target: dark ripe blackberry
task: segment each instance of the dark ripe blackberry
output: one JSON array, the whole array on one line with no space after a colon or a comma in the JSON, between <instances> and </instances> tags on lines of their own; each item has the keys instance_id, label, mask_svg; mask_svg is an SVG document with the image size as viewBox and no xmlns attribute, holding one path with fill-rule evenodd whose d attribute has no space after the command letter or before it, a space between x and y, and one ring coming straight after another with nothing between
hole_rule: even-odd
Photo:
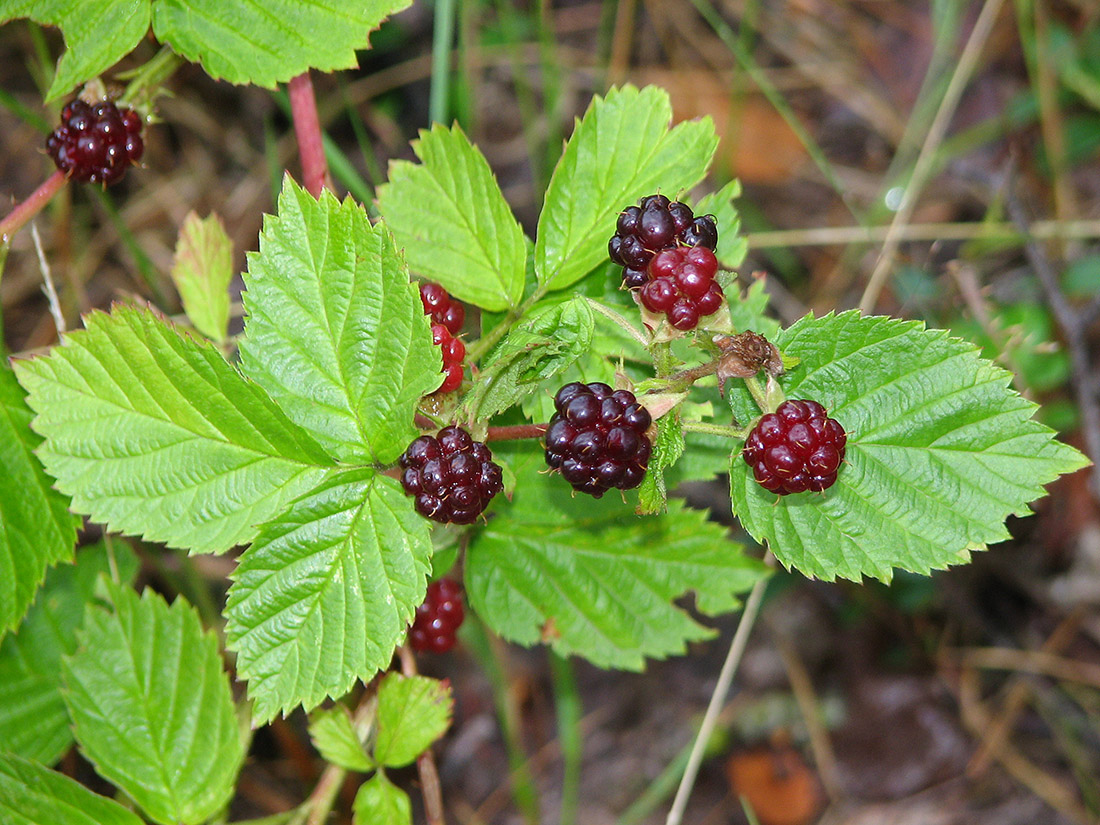
<instances>
[{"instance_id":1,"label":"dark ripe blackberry","mask_svg":"<svg viewBox=\"0 0 1100 825\"><path fill-rule=\"evenodd\" d=\"M464 344L461 340L453 337L449 329L440 323L432 326L433 343L440 347L443 365L442 370L444 380L436 392L441 393L448 393L458 389L463 381L463 363L466 353Z\"/></svg>"},{"instance_id":2,"label":"dark ripe blackberry","mask_svg":"<svg viewBox=\"0 0 1100 825\"><path fill-rule=\"evenodd\" d=\"M639 299L643 306L652 313L665 314L671 326L682 331L694 330L701 318L713 314L721 307L724 297L720 286L714 279L718 266L717 260L712 251L704 247L681 247L661 251L654 256L648 268L650 279L639 292Z\"/></svg>"},{"instance_id":3,"label":"dark ripe blackberry","mask_svg":"<svg viewBox=\"0 0 1100 825\"><path fill-rule=\"evenodd\" d=\"M433 282L422 282L419 287L420 295L425 314L430 316L433 325L438 324L445 326L452 334L457 336L461 332L465 319L465 311L462 304L454 300L442 286Z\"/></svg>"},{"instance_id":4,"label":"dark ripe blackberry","mask_svg":"<svg viewBox=\"0 0 1100 825\"><path fill-rule=\"evenodd\" d=\"M415 496L415 508L421 515L441 523L470 524L483 512L493 497L503 489L502 469L493 462L491 452L485 444L473 441L466 431L456 426L449 426L440 430L437 436L421 436L413 441L398 460L402 469L401 483L406 494Z\"/></svg>"},{"instance_id":5,"label":"dark ripe blackberry","mask_svg":"<svg viewBox=\"0 0 1100 825\"><path fill-rule=\"evenodd\" d=\"M464 609L460 584L450 578L442 578L429 584L424 602L417 608L414 620L408 634L408 642L416 651L425 652L444 653L452 648L456 642L455 634L464 619Z\"/></svg>"},{"instance_id":6,"label":"dark ripe blackberry","mask_svg":"<svg viewBox=\"0 0 1100 825\"><path fill-rule=\"evenodd\" d=\"M631 489L641 483L651 452L651 444L646 433L652 421L649 413L628 390L615 390L601 382L585 384L574 382L562 387L555 396L555 414L551 419L545 435L545 458L550 467L561 472L563 478L576 489L599 498L610 488Z\"/></svg>"},{"instance_id":7,"label":"dark ripe blackberry","mask_svg":"<svg viewBox=\"0 0 1100 825\"><path fill-rule=\"evenodd\" d=\"M608 250L611 260L624 268L623 283L629 288L642 288L651 276L646 269L655 254L662 250L679 246L704 247L713 251L717 244L717 229L714 217L709 215L697 217L687 205L658 194L642 198L637 206L629 206L620 214L616 224L616 232L609 241Z\"/></svg>"},{"instance_id":8,"label":"dark ripe blackberry","mask_svg":"<svg viewBox=\"0 0 1100 825\"><path fill-rule=\"evenodd\" d=\"M119 109L111 100L90 104L79 98L64 106L60 124L46 139L46 150L59 169L72 179L108 185L120 179L128 167L140 159L144 148L141 136L141 120L137 113L128 108Z\"/></svg>"},{"instance_id":9,"label":"dark ripe blackberry","mask_svg":"<svg viewBox=\"0 0 1100 825\"><path fill-rule=\"evenodd\" d=\"M839 422L829 417L821 404L811 400L788 400L780 404L776 411L762 416L747 438L743 451L744 460L752 469L755 480L767 490L782 495L807 491L824 491L833 485L845 454L846 434Z\"/></svg>"}]
</instances>

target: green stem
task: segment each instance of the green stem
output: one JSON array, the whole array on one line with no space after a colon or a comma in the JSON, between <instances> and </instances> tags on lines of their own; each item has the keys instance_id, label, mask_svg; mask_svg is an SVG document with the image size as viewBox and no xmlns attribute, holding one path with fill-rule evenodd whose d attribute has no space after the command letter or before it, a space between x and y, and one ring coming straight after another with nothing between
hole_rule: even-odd
<instances>
[{"instance_id":1,"label":"green stem","mask_svg":"<svg viewBox=\"0 0 1100 825\"><path fill-rule=\"evenodd\" d=\"M683 431L688 432L695 432L729 438L743 440L747 437L749 430L745 428L736 427L728 425L723 425L711 424L704 422L686 420L681 422Z\"/></svg>"},{"instance_id":2,"label":"green stem","mask_svg":"<svg viewBox=\"0 0 1100 825\"><path fill-rule=\"evenodd\" d=\"M747 378L743 379L747 387L761 411L765 413L771 412L768 405L765 389L760 383L758 376L754 375Z\"/></svg>"},{"instance_id":3,"label":"green stem","mask_svg":"<svg viewBox=\"0 0 1100 825\"><path fill-rule=\"evenodd\" d=\"M519 311L509 311L501 321L487 333L467 347L467 363L476 363L496 345L506 334L514 323L521 317Z\"/></svg>"},{"instance_id":4,"label":"green stem","mask_svg":"<svg viewBox=\"0 0 1100 825\"><path fill-rule=\"evenodd\" d=\"M445 124L449 110L451 67L451 54L454 32L456 9L454 0L435 0L435 8L433 30L432 59L429 101L429 122Z\"/></svg>"},{"instance_id":5,"label":"green stem","mask_svg":"<svg viewBox=\"0 0 1100 825\"><path fill-rule=\"evenodd\" d=\"M159 88L183 64L183 60L167 46L162 46L155 56L143 65L136 73L117 102L127 106L135 102L149 90Z\"/></svg>"},{"instance_id":6,"label":"green stem","mask_svg":"<svg viewBox=\"0 0 1100 825\"><path fill-rule=\"evenodd\" d=\"M560 825L575 825L577 812L583 744L580 725L582 707L573 666L568 659L550 652L549 659L553 684L558 733L563 762L563 775Z\"/></svg>"},{"instance_id":7,"label":"green stem","mask_svg":"<svg viewBox=\"0 0 1100 825\"><path fill-rule=\"evenodd\" d=\"M675 356L673 355L670 342L666 341L652 344L650 350L654 360L654 366L657 379L665 379L669 378L673 375L676 362Z\"/></svg>"}]
</instances>

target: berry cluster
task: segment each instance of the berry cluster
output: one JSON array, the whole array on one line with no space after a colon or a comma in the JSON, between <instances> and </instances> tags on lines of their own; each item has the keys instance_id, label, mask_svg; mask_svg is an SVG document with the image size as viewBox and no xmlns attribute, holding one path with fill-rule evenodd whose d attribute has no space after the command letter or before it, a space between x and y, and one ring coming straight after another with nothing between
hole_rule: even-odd
<instances>
[{"instance_id":1,"label":"berry cluster","mask_svg":"<svg viewBox=\"0 0 1100 825\"><path fill-rule=\"evenodd\" d=\"M442 286L432 281L420 285L419 290L425 314L430 317L432 324L433 343L441 348L444 380L436 392L449 394L460 387L463 377L463 364L466 353L465 346L462 341L454 337L460 333L465 319L465 311L463 306L452 298Z\"/></svg>"},{"instance_id":2,"label":"berry cluster","mask_svg":"<svg viewBox=\"0 0 1100 825\"><path fill-rule=\"evenodd\" d=\"M417 608L414 622L408 633L408 641L415 650L422 652L444 653L454 646L456 632L463 622L464 614L460 585L452 579L442 578L428 585L425 601Z\"/></svg>"},{"instance_id":3,"label":"berry cluster","mask_svg":"<svg viewBox=\"0 0 1100 825\"><path fill-rule=\"evenodd\" d=\"M425 314L430 316L433 325L441 325L447 328L453 335L457 335L461 332L465 319L465 311L462 304L454 300L442 286L433 282L424 282L419 285L419 290Z\"/></svg>"},{"instance_id":4,"label":"berry cluster","mask_svg":"<svg viewBox=\"0 0 1100 825\"><path fill-rule=\"evenodd\" d=\"M437 436L420 436L413 441L398 460L403 470L401 481L405 494L415 496L415 508L421 515L441 523L471 524L483 512L493 497L503 489L502 470L492 459L491 450L483 443L474 441L466 431L456 426L448 426L440 430Z\"/></svg>"},{"instance_id":5,"label":"berry cluster","mask_svg":"<svg viewBox=\"0 0 1100 825\"><path fill-rule=\"evenodd\" d=\"M821 404L811 400L787 400L780 404L776 411L762 416L747 438L743 452L746 463L752 468L755 480L770 492L784 495L806 491L823 491L835 484L838 470L845 454L846 434L840 423L829 417Z\"/></svg>"},{"instance_id":6,"label":"berry cluster","mask_svg":"<svg viewBox=\"0 0 1100 825\"><path fill-rule=\"evenodd\" d=\"M690 207L680 202L671 202L663 195L656 194L642 198L637 206L629 206L619 215L615 234L609 241L608 249L611 260L624 267L623 282L629 288L641 287L650 279L645 269L658 251L682 245L689 247L701 247L716 250L718 236L715 218L711 215L696 217Z\"/></svg>"},{"instance_id":7,"label":"berry cluster","mask_svg":"<svg viewBox=\"0 0 1100 825\"><path fill-rule=\"evenodd\" d=\"M136 111L125 107L119 110L112 101L104 101L91 105L79 98L64 106L61 117L61 124L46 139L46 150L59 169L72 179L108 185L120 179L128 167L140 159L144 149L141 133L141 120Z\"/></svg>"},{"instance_id":8,"label":"berry cluster","mask_svg":"<svg viewBox=\"0 0 1100 825\"><path fill-rule=\"evenodd\" d=\"M719 265L714 253L706 247L676 247L658 252L648 265L648 280L640 291L640 301L650 312L666 314L670 323L674 328L685 331L696 328L700 318L714 313L721 307L724 297L721 287L714 279Z\"/></svg>"},{"instance_id":9,"label":"berry cluster","mask_svg":"<svg viewBox=\"0 0 1100 825\"><path fill-rule=\"evenodd\" d=\"M651 415L628 390L613 390L606 384L597 382L586 384L573 382L561 387L554 400L556 412L551 419L545 435L545 457L549 467L560 471L564 479L577 490L599 498L609 488L630 489L639 485L643 479L651 452L651 443L646 433L651 423Z\"/></svg>"}]
</instances>

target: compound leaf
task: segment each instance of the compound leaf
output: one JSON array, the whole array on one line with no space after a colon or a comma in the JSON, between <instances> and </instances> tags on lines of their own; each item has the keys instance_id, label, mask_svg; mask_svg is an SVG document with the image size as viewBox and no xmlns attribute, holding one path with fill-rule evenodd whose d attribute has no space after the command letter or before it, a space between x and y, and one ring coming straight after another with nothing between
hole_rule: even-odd
<instances>
[{"instance_id":1,"label":"compound leaf","mask_svg":"<svg viewBox=\"0 0 1100 825\"><path fill-rule=\"evenodd\" d=\"M378 189L379 208L414 272L439 283L456 297L487 310L500 311L518 305L523 295L527 251L522 229L514 217L484 157L457 125L449 129L437 124L429 131L423 129L412 147L422 164L398 160L390 163L389 182Z\"/></svg>"},{"instance_id":2,"label":"compound leaf","mask_svg":"<svg viewBox=\"0 0 1100 825\"><path fill-rule=\"evenodd\" d=\"M178 237L173 264L170 274L181 298L184 310L191 322L199 332L220 343L226 339L230 311L228 287L233 275L232 260L232 244L220 218L213 213L203 220L192 210L185 218Z\"/></svg>"},{"instance_id":3,"label":"compound leaf","mask_svg":"<svg viewBox=\"0 0 1100 825\"><path fill-rule=\"evenodd\" d=\"M56 763L73 743L69 717L61 694L61 658L77 649L76 631L95 592L98 575L110 571L109 557L103 544L79 550L75 565L60 565L49 571L33 605L16 632L7 636L0 645L0 752L8 752L48 765ZM115 567L122 582L129 582L137 572L137 559L126 545L119 543L114 549Z\"/></svg>"},{"instance_id":4,"label":"compound leaf","mask_svg":"<svg viewBox=\"0 0 1100 825\"><path fill-rule=\"evenodd\" d=\"M67 93L75 86L83 83L105 71L135 48L150 26L150 0L0 0L0 25L13 18L28 17L42 24L56 26L61 29L67 48L61 58L46 97L47 102Z\"/></svg>"},{"instance_id":5,"label":"compound leaf","mask_svg":"<svg viewBox=\"0 0 1100 825\"><path fill-rule=\"evenodd\" d=\"M377 763L390 767L401 767L411 763L437 739L444 734L451 721L453 702L449 684L423 676L407 677L392 671L383 680L378 691L377 731L373 754Z\"/></svg>"},{"instance_id":6,"label":"compound leaf","mask_svg":"<svg viewBox=\"0 0 1100 825\"><path fill-rule=\"evenodd\" d=\"M325 761L352 771L368 772L374 765L364 750L363 745L353 727L351 718L346 707L338 703L333 707L317 711L310 717L309 732L312 742Z\"/></svg>"},{"instance_id":7,"label":"compound leaf","mask_svg":"<svg viewBox=\"0 0 1100 825\"><path fill-rule=\"evenodd\" d=\"M362 467L338 473L294 503L289 510L263 526L257 539L242 557L229 592L226 633L228 646L237 651L238 674L249 681L249 693L255 700L254 719L262 723L301 704L309 711L327 696L338 697L349 691L356 679L369 679L376 671L387 666L425 594L432 546L427 521L416 514L396 481Z\"/></svg>"},{"instance_id":8,"label":"compound leaf","mask_svg":"<svg viewBox=\"0 0 1100 825\"><path fill-rule=\"evenodd\" d=\"M46 439L36 452L62 492L72 496L72 508L115 530L199 552L222 552L253 537L258 524L284 509L285 504L311 487L330 469L331 460L306 433L292 423L258 387L243 378L210 343L180 334L151 310L119 306L110 315L96 311L86 317L86 329L67 334L48 356L15 362L16 375L28 393L28 403L37 415L32 426Z\"/></svg>"},{"instance_id":9,"label":"compound leaf","mask_svg":"<svg viewBox=\"0 0 1100 825\"><path fill-rule=\"evenodd\" d=\"M496 517L472 540L466 555L466 588L472 607L499 635L527 646L544 640L560 655L579 654L598 666L642 670L645 657L660 658L684 652L687 642L710 637L714 633L694 621L672 602L690 590L695 592L697 607L708 616L735 609L739 603L735 595L749 589L766 571L762 564L742 554L742 548L726 537L724 528L707 520L705 513L686 509L677 500L669 501L669 511L662 516L636 517L614 495L595 502L586 496L573 498L568 484L553 475L539 473L542 456L528 451L515 471L519 479L512 504L499 508Z\"/></svg>"},{"instance_id":10,"label":"compound leaf","mask_svg":"<svg viewBox=\"0 0 1100 825\"><path fill-rule=\"evenodd\" d=\"M400 788L392 784L383 772L379 772L361 785L356 795L353 805L353 825L412 825L411 805L408 795Z\"/></svg>"},{"instance_id":11,"label":"compound leaf","mask_svg":"<svg viewBox=\"0 0 1100 825\"><path fill-rule=\"evenodd\" d=\"M52 489L53 480L46 475L39 459L32 453L42 440L29 428L33 414L27 405L24 393L8 365L4 362L0 367L0 468L0 579L0 636L18 624L29 607L50 566L72 558L79 520L69 512L67 498Z\"/></svg>"},{"instance_id":12,"label":"compound leaf","mask_svg":"<svg viewBox=\"0 0 1100 825\"><path fill-rule=\"evenodd\" d=\"M614 233L618 213L645 195L659 191L673 197L699 182L705 175L718 141L711 119L681 123L670 129L672 111L668 93L659 88L626 86L611 90L605 98L595 98L583 118L579 120L549 183L538 225L535 258L538 282L549 290L562 289L574 283L607 258L607 241Z\"/></svg>"},{"instance_id":13,"label":"compound leaf","mask_svg":"<svg viewBox=\"0 0 1100 825\"><path fill-rule=\"evenodd\" d=\"M76 781L37 763L9 754L0 754L0 820L7 825L114 825L143 825L141 818L115 801L94 793Z\"/></svg>"},{"instance_id":14,"label":"compound leaf","mask_svg":"<svg viewBox=\"0 0 1100 825\"><path fill-rule=\"evenodd\" d=\"M442 381L439 348L432 345L429 321L386 227L372 226L363 208L350 199L340 202L326 190L317 201L287 176L278 204L278 216L266 216L258 253L249 256L243 300L248 314L240 347L243 372L264 388L294 422L305 429L339 460L392 463L417 434L412 420L419 399L437 388Z\"/></svg>"},{"instance_id":15,"label":"compound leaf","mask_svg":"<svg viewBox=\"0 0 1100 825\"><path fill-rule=\"evenodd\" d=\"M90 607L84 622L79 651L64 660L65 697L80 748L101 775L122 789L155 821L164 825L198 825L222 808L230 798L245 753L228 678L224 670L216 635L204 631L197 612L180 597L170 607L161 596L148 590L140 596L128 587L110 586L108 596L114 611Z\"/></svg>"},{"instance_id":16,"label":"compound leaf","mask_svg":"<svg viewBox=\"0 0 1100 825\"><path fill-rule=\"evenodd\" d=\"M388 16L408 6L410 0L359 0L353 3L329 2L322 0L243 0L227 3L222 0L155 0L152 23L157 38L191 61L198 62L211 77L237 84L251 84L271 88L311 69L325 73L358 66L356 51L369 48L369 34Z\"/></svg>"},{"instance_id":17,"label":"compound leaf","mask_svg":"<svg viewBox=\"0 0 1100 825\"><path fill-rule=\"evenodd\" d=\"M848 433L847 455L835 485L823 494L800 494L778 498L755 483L738 450L731 463L731 493L734 512L752 536L768 543L779 560L811 577L859 579L864 574L888 581L895 567L922 574L967 560L968 552L1007 538L1006 516L1030 514L1028 503L1044 494L1043 485L1089 463L1077 450L1054 439L1055 432L1031 419L1037 407L1010 388L1010 373L979 357L976 346L915 322L863 316L855 311L815 318L809 315L778 335L775 343L786 353L803 359L781 382L787 397L819 400ZM742 387L729 392L735 416L748 423L760 414Z\"/></svg>"}]
</instances>

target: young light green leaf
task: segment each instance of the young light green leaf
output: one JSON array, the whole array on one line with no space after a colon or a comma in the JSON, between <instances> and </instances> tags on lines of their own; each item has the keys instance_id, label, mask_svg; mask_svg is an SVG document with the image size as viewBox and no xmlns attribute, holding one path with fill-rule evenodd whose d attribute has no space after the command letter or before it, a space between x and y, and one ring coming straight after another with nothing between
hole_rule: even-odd
<instances>
[{"instance_id":1,"label":"young light green leaf","mask_svg":"<svg viewBox=\"0 0 1100 825\"><path fill-rule=\"evenodd\" d=\"M366 772L374 767L352 725L352 720L345 706L338 704L331 708L317 711L310 717L309 732L312 742L326 762L336 765L351 771Z\"/></svg>"},{"instance_id":2,"label":"young light green leaf","mask_svg":"<svg viewBox=\"0 0 1100 825\"><path fill-rule=\"evenodd\" d=\"M411 825L412 820L410 799L404 791L391 783L383 773L379 772L361 785L356 795L353 805L353 825Z\"/></svg>"},{"instance_id":3,"label":"young light green leaf","mask_svg":"<svg viewBox=\"0 0 1100 825\"><path fill-rule=\"evenodd\" d=\"M639 500L638 513L643 515L660 513L666 509L667 497L665 478L665 471L675 465L685 449L685 443L680 415L674 411L660 418L657 422L657 435L654 441L652 453L642 483L639 488Z\"/></svg>"},{"instance_id":4,"label":"young light green leaf","mask_svg":"<svg viewBox=\"0 0 1100 825\"><path fill-rule=\"evenodd\" d=\"M523 321L516 325L486 361L477 385L466 404L469 420L486 419L508 408L536 390L541 383L566 369L590 348L594 324L594 316L587 299L575 297L562 302L555 302L541 310L535 309Z\"/></svg>"},{"instance_id":5,"label":"young light green leaf","mask_svg":"<svg viewBox=\"0 0 1100 825\"><path fill-rule=\"evenodd\" d=\"M774 342L781 327L777 321L765 314L769 303L769 297L765 289L765 280L760 278L754 281L743 293L735 283L725 289L733 327L737 332L754 331Z\"/></svg>"},{"instance_id":6,"label":"young light green leaf","mask_svg":"<svg viewBox=\"0 0 1100 825\"><path fill-rule=\"evenodd\" d=\"M61 491L71 496L73 509L122 532L202 552L221 552L254 536L257 524L284 510L286 504L317 483L333 463L309 435L293 424L259 388L244 379L211 344L180 334L150 310L119 306L110 314L95 312L86 317L86 329L68 334L50 355L15 363L16 374L28 394L28 404L37 414L32 427L46 439L37 452Z\"/></svg>"},{"instance_id":7,"label":"young light green leaf","mask_svg":"<svg viewBox=\"0 0 1100 825\"><path fill-rule=\"evenodd\" d=\"M516 469L519 480L512 504L498 508L496 517L471 541L466 558L466 586L472 608L501 636L524 645L547 641L559 655L579 655L602 667L641 670L646 657L659 658L684 652L687 642L710 637L713 632L695 622L672 602L688 591L695 591L697 608L708 616L735 609L739 603L735 595L748 589L767 571L762 564L742 554L742 548L728 539L723 528L707 520L704 512L685 509L679 501L669 501L669 512L661 516L638 518L613 495L597 501L585 496L572 497L570 486L554 474L543 474L541 451L525 450Z\"/></svg>"},{"instance_id":8,"label":"young light green leaf","mask_svg":"<svg viewBox=\"0 0 1100 825\"><path fill-rule=\"evenodd\" d=\"M187 316L198 331L220 344L225 341L229 319L229 298L228 287L233 275L232 266L232 244L219 217L214 212L203 220L193 211L186 216L177 241L173 264L170 274L179 293Z\"/></svg>"},{"instance_id":9,"label":"young light green leaf","mask_svg":"<svg viewBox=\"0 0 1100 825\"><path fill-rule=\"evenodd\" d=\"M672 197L698 183L705 175L718 141L711 119L682 123L669 130L673 112L667 92L657 87L612 89L605 98L596 97L576 127L551 178L538 224L535 259L538 282L549 290L563 289L578 280L607 258L607 241L614 233L618 213L641 197L659 190Z\"/></svg>"},{"instance_id":10,"label":"young light green leaf","mask_svg":"<svg viewBox=\"0 0 1100 825\"><path fill-rule=\"evenodd\" d=\"M290 509L265 525L235 571L226 610L228 646L237 651L238 675L249 680L249 694L255 700L254 719L260 724L301 704L309 711L327 696L343 696L359 678L365 680L388 664L425 594L431 546L427 521L415 513L396 481L361 467L336 474L292 504Z\"/></svg>"},{"instance_id":11,"label":"young light green leaf","mask_svg":"<svg viewBox=\"0 0 1100 825\"><path fill-rule=\"evenodd\" d=\"M150 26L150 0L30 0L0 0L0 24L19 17L28 17L39 23L60 27L67 46L46 96L47 101L53 100L105 71L135 48Z\"/></svg>"},{"instance_id":12,"label":"young light green leaf","mask_svg":"<svg viewBox=\"0 0 1100 825\"><path fill-rule=\"evenodd\" d=\"M7 825L122 825L143 825L142 819L113 800L94 793L73 779L53 771L43 765L8 754L0 754L0 820Z\"/></svg>"},{"instance_id":13,"label":"young light green leaf","mask_svg":"<svg viewBox=\"0 0 1100 825\"><path fill-rule=\"evenodd\" d=\"M430 131L424 129L412 146L422 164L398 160L390 163L389 182L378 189L379 209L405 253L412 271L445 287L455 297L494 312L518 306L523 294L527 252L523 233L484 157L456 124L450 130L436 123Z\"/></svg>"},{"instance_id":14,"label":"young light green leaf","mask_svg":"<svg viewBox=\"0 0 1100 825\"><path fill-rule=\"evenodd\" d=\"M69 748L73 741L69 718L61 693L61 658L77 650L76 632L93 597L98 575L109 571L108 555L103 544L99 544L77 552L75 565L61 565L50 570L33 606L16 632L7 636L0 645L0 752L8 752L48 765L54 764ZM137 559L125 544L119 543L114 549L115 565L121 581L127 584L137 572Z\"/></svg>"},{"instance_id":15,"label":"young light green leaf","mask_svg":"<svg viewBox=\"0 0 1100 825\"><path fill-rule=\"evenodd\" d=\"M922 574L966 560L968 552L1009 537L1004 521L1009 514L1028 515L1028 503L1044 494L1043 485L1089 463L1076 449L1054 439L1055 432L1031 419L1036 407L1009 387L1011 374L979 357L975 346L915 322L863 316L854 311L817 318L808 316L781 333L775 342L784 352L801 358L801 364L780 379L788 398L819 400L848 433L847 454L836 484L823 494L800 494L778 498L755 483L739 451L731 464L732 509L752 536L767 542L780 561L807 575L829 580L838 576L858 580L863 574L889 581L895 567ZM758 415L746 390L736 387L729 395L736 417L746 424Z\"/></svg>"},{"instance_id":16,"label":"young light green leaf","mask_svg":"<svg viewBox=\"0 0 1100 825\"><path fill-rule=\"evenodd\" d=\"M204 631L197 612L180 597L171 606L150 590L140 596L127 586L110 586L109 596L114 612L90 607L83 625L80 650L64 660L65 698L80 748L101 775L119 787L140 806L150 818L163 825L199 825L221 809L231 797L244 754L231 691L214 633Z\"/></svg>"},{"instance_id":17,"label":"young light green leaf","mask_svg":"<svg viewBox=\"0 0 1100 825\"><path fill-rule=\"evenodd\" d=\"M68 511L68 499L51 488L54 481L45 474L39 459L32 453L42 440L29 428L33 415L26 403L24 393L7 363L0 363L0 468L0 577L0 638L8 630L18 625L31 603L50 566L72 558L79 520Z\"/></svg>"},{"instance_id":18,"label":"young light green leaf","mask_svg":"<svg viewBox=\"0 0 1100 825\"><path fill-rule=\"evenodd\" d=\"M449 684L423 676L406 677L394 671L386 675L379 687L377 725L373 754L377 763L390 767L401 767L411 763L437 739L443 735L450 724L453 708L453 701Z\"/></svg>"},{"instance_id":19,"label":"young light green leaf","mask_svg":"<svg viewBox=\"0 0 1100 825\"><path fill-rule=\"evenodd\" d=\"M296 0L248 0L226 4L223 0L155 0L152 23L156 37L190 61L198 62L211 77L239 85L250 84L271 88L311 69L324 73L357 67L356 51L369 48L369 34L388 16L408 6L410 0L362 0L352 3L332 3Z\"/></svg>"},{"instance_id":20,"label":"young light green leaf","mask_svg":"<svg viewBox=\"0 0 1100 825\"><path fill-rule=\"evenodd\" d=\"M249 256L243 300L248 313L240 349L243 372L265 389L294 422L305 429L334 456L342 461L391 463L417 434L412 421L419 398L437 389L442 380L440 350L432 344L429 320L388 231L383 225L372 226L363 208L349 198L340 203L327 189L317 201L287 176L278 204L278 216L266 217L259 252Z\"/></svg>"},{"instance_id":21,"label":"young light green leaf","mask_svg":"<svg viewBox=\"0 0 1100 825\"><path fill-rule=\"evenodd\" d=\"M719 190L702 197L693 209L696 215L714 215L716 222L719 236L716 255L722 266L728 269L736 269L743 263L748 251L748 242L741 233L741 220L739 212L731 201L741 195L741 183L736 179L731 181Z\"/></svg>"}]
</instances>

